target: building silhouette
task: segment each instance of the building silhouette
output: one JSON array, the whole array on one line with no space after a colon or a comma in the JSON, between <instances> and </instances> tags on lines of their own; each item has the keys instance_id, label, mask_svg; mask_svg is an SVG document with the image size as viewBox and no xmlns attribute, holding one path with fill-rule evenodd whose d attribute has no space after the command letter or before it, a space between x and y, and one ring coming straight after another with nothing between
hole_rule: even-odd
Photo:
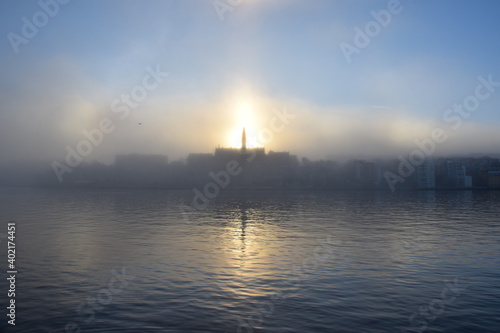
<instances>
[{"instance_id":1,"label":"building silhouette","mask_svg":"<svg viewBox=\"0 0 500 333\"><path fill-rule=\"evenodd\" d=\"M224 170L226 165L230 161L235 161L243 168L243 172L232 180L229 187L236 188L270 188L290 186L295 172L295 168L299 165L297 157L287 152L277 152L271 151L267 154L264 147L257 147L251 148L247 147L246 131L243 127L241 139L241 148L216 147L213 154L201 153L189 154L187 158L187 165L190 171L191 176L199 182L204 180L208 180L207 176L208 172L216 170Z\"/></svg>"},{"instance_id":2,"label":"building silhouette","mask_svg":"<svg viewBox=\"0 0 500 333\"><path fill-rule=\"evenodd\" d=\"M297 157L286 151L277 152L273 151L266 152L265 147L248 147L246 131L243 127L241 135L241 144L240 148L217 147L210 153L190 153L186 159L170 162L166 155L137 154L117 155L113 164L109 165L97 162L85 162L65 175L63 182L59 182L52 169L43 169L35 176L23 172L18 166L3 170L0 174L0 184L11 186L17 185L24 186L30 185L56 187L117 187L183 189L203 188L207 184L215 181L214 174L223 188L244 189L348 189L371 190L389 190L387 173L397 176L402 169L400 159L351 160L339 163L331 158L324 160L312 161L304 157L299 161ZM411 190L450 189L500 189L500 159L483 155L482 157L437 157L428 159L408 172L404 179L397 184L399 189ZM232 175L227 182L224 176L230 166L242 171Z\"/></svg>"},{"instance_id":3,"label":"building silhouette","mask_svg":"<svg viewBox=\"0 0 500 333\"><path fill-rule=\"evenodd\" d=\"M417 167L417 189L434 189L436 186L436 175L434 162L426 160L426 161Z\"/></svg>"}]
</instances>

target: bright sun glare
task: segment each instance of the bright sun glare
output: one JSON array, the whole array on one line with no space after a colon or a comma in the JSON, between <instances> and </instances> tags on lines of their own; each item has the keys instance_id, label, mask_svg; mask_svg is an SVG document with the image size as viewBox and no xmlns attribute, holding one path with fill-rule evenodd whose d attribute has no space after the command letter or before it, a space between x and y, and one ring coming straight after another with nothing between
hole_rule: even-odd
<instances>
[{"instance_id":1,"label":"bright sun glare","mask_svg":"<svg viewBox=\"0 0 500 333\"><path fill-rule=\"evenodd\" d=\"M254 108L251 103L247 101L244 101L239 103L234 112L235 117L235 127L229 131L228 136L229 146L238 148L241 147L242 133L243 128L245 128L246 134L246 142L248 148L252 148L257 147L257 140L255 135L256 131L256 125L255 112Z\"/></svg>"}]
</instances>

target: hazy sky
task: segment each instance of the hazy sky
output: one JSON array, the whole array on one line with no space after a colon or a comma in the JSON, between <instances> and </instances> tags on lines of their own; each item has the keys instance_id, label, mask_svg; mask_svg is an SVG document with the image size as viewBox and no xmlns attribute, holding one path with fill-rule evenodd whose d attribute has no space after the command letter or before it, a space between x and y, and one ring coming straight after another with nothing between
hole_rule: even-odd
<instances>
[{"instance_id":1,"label":"hazy sky","mask_svg":"<svg viewBox=\"0 0 500 333\"><path fill-rule=\"evenodd\" d=\"M75 148L85 137L82 131L97 128L102 119L109 118L113 128L85 159L110 162L116 153L158 153L168 155L171 160L184 157L188 152L210 152L219 144L224 146L237 144L242 126L246 126L250 142L259 145L258 134L270 129L274 116L285 109L294 116L265 145L267 149L282 150L313 158L350 154L407 154L416 147L414 141L429 139L433 128L442 127L450 137L445 143L437 145L437 153L500 153L500 84L478 87L480 78L500 83L500 1L430 0L401 0L398 6L387 0L249 0L219 2L219 13L211 0L130 1L124 0L74 0L54 6L54 1L27 1L5 0L0 3L1 58L0 93L0 161L65 158L67 146ZM125 105L119 99L145 83L151 88L143 100L126 114L116 109ZM475 111L460 114L446 110L467 100ZM150 71L170 73L157 82L147 75ZM348 44L357 50L347 58L342 50ZM369 33L363 40L356 27ZM378 24L372 12L382 12ZM50 14L40 14L43 6Z\"/></svg>"}]
</instances>

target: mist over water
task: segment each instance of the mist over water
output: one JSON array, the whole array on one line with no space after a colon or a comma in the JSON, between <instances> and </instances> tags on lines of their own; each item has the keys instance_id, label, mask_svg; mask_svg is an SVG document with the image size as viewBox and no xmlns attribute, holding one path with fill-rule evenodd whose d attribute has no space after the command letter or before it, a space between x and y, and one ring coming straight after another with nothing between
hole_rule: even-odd
<instances>
[{"instance_id":1,"label":"mist over water","mask_svg":"<svg viewBox=\"0 0 500 333\"><path fill-rule=\"evenodd\" d=\"M416 332L499 332L498 299L499 294L500 98L500 3L496 0L471 1L351 0L205 0L110 0L92 1L38 0L0 2L0 179L0 257L5 274L0 280L0 332L187 332Z\"/></svg>"}]
</instances>

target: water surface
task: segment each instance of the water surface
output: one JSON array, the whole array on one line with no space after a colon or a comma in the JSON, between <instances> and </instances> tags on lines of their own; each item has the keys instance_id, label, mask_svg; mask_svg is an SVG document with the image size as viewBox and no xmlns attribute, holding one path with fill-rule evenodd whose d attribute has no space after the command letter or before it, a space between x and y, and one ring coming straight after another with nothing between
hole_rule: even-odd
<instances>
[{"instance_id":1,"label":"water surface","mask_svg":"<svg viewBox=\"0 0 500 333\"><path fill-rule=\"evenodd\" d=\"M7 221L15 220L17 224L17 313L15 330L2 320L1 327L17 332L171 332L500 332L500 191L384 192L224 191L202 211L183 214L179 207L192 204L192 191L128 190L0 189L0 223L5 236ZM6 258L6 239L1 237L2 257ZM7 290L5 281L0 287Z\"/></svg>"}]
</instances>

